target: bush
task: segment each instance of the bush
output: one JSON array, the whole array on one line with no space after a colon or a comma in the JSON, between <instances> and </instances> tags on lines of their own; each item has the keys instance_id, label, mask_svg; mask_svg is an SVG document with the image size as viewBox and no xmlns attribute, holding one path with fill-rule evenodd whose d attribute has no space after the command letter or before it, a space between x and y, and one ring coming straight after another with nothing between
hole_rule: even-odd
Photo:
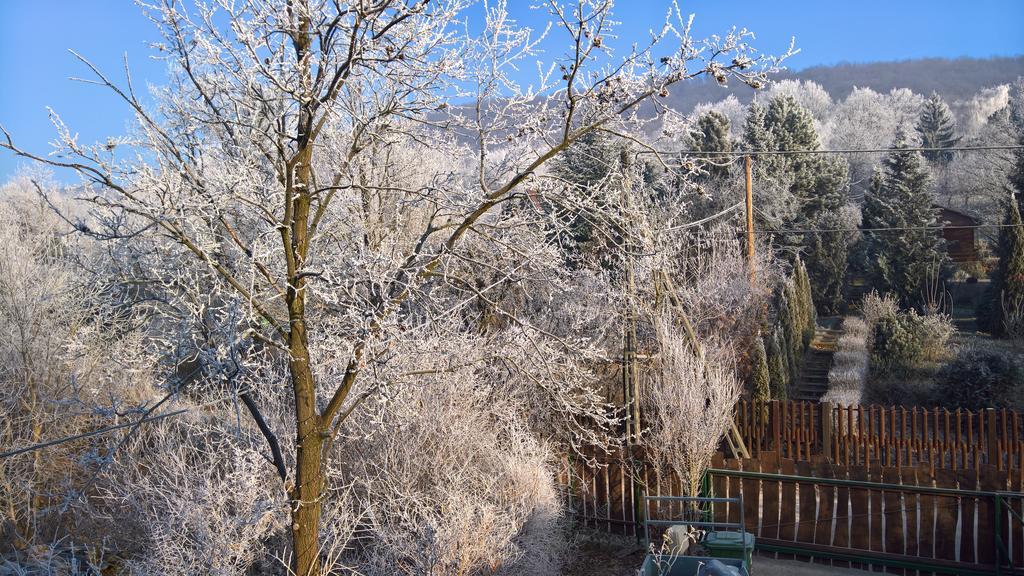
<instances>
[{"instance_id":1,"label":"bush","mask_svg":"<svg viewBox=\"0 0 1024 576\"><path fill-rule=\"evenodd\" d=\"M899 305L897 299L891 294L879 295L875 290L864 296L861 306L867 332L871 334L880 318L887 317L891 317L896 316L899 312Z\"/></svg>"},{"instance_id":2,"label":"bush","mask_svg":"<svg viewBox=\"0 0 1024 576\"><path fill-rule=\"evenodd\" d=\"M917 367L924 362L933 362L943 359L948 353L948 343L955 330L949 317L943 314L919 315L914 309L904 313L880 316L875 323L871 341L872 358L877 368L884 370L899 370L904 371Z\"/></svg>"},{"instance_id":3,"label":"bush","mask_svg":"<svg viewBox=\"0 0 1024 576\"><path fill-rule=\"evenodd\" d=\"M1018 391L1024 383L1024 369L1010 357L1000 352L970 348L962 350L955 360L941 370L935 392L935 399L938 404L950 407L958 407L973 410L988 408L1001 408L1012 407Z\"/></svg>"}]
</instances>

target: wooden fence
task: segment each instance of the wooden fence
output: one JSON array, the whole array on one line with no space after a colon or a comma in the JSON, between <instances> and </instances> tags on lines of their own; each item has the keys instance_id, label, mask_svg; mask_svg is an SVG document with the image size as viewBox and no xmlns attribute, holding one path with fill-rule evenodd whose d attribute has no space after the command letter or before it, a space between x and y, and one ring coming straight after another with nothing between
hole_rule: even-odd
<instances>
[{"instance_id":1,"label":"wooden fence","mask_svg":"<svg viewBox=\"0 0 1024 576\"><path fill-rule=\"evenodd\" d=\"M1024 459L1024 422L1017 411L1004 409L992 409L977 411L914 407L852 406L844 407L826 403L787 401L760 402L741 400L736 407L735 422L752 456L768 453L802 462L826 461L847 466L917 467L924 464L933 469L964 470L992 466L999 470L1019 469Z\"/></svg>"},{"instance_id":2,"label":"wooden fence","mask_svg":"<svg viewBox=\"0 0 1024 576\"><path fill-rule=\"evenodd\" d=\"M820 459L815 462L779 458L772 452L763 452L757 459L727 460L717 455L708 488L717 496L743 496L746 529L757 537L758 549L840 562L844 565L888 564L890 572L977 574L996 573L996 546L1002 542L1004 556L1018 568L1024 565L1024 525L1013 516L1024 516L1024 474L987 465L968 469L934 469L928 464L900 467L836 465ZM638 506L643 495L674 496L684 494L677 479L670 475L662 476L641 457L605 459L606 465L592 467L579 462L567 464L563 477L577 522L605 531L641 535L643 518L671 519L680 517L682 511L667 503ZM715 508L716 519L738 523L740 514L736 506Z\"/></svg>"}]
</instances>

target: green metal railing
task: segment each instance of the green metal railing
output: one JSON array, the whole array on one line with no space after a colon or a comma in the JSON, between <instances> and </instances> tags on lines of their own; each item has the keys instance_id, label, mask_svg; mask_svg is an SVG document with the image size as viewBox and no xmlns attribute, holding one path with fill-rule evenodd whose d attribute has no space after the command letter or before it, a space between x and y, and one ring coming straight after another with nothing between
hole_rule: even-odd
<instances>
[{"instance_id":1,"label":"green metal railing","mask_svg":"<svg viewBox=\"0 0 1024 576\"><path fill-rule=\"evenodd\" d=\"M961 574L967 576L1024 575L1024 567L1015 566L1002 534L1002 517L1005 509L1012 518L1024 525L1024 518L1011 506L1011 501L1024 502L1024 493L999 491L969 490L828 478L821 478L760 472L719 469L709 469L702 484L704 496L715 496L711 479L715 476L862 489L869 490L923 494L948 497L984 500L991 502L994 509L995 565L972 565L968 563L947 561L897 554L875 552L858 548L841 548L794 541L780 541L757 538L754 549L773 552L883 566L946 574Z\"/></svg>"},{"instance_id":2,"label":"green metal railing","mask_svg":"<svg viewBox=\"0 0 1024 576\"><path fill-rule=\"evenodd\" d=\"M994 497L995 519L995 540L997 557L996 574L1001 576L1004 561L1011 571L1016 571L1012 561L1012 557L1002 537L1002 509L1004 505L1012 518L1015 519L1024 527L1024 517L1013 508L1009 501L1008 494L1020 499L1022 494L1016 493L997 493ZM1007 532L1012 534L1012 528Z\"/></svg>"}]
</instances>

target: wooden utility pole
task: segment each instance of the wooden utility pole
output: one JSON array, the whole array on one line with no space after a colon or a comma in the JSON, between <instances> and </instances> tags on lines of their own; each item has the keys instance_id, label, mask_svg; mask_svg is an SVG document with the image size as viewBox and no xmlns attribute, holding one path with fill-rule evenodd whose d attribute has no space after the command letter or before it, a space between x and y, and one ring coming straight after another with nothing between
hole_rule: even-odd
<instances>
[{"instance_id":1,"label":"wooden utility pole","mask_svg":"<svg viewBox=\"0 0 1024 576\"><path fill-rule=\"evenodd\" d=\"M747 248L747 259L752 282L755 275L755 260L754 262L755 251L753 215L752 178L751 161L751 157L748 153L745 157L746 193L745 199L746 209L746 226Z\"/></svg>"}]
</instances>

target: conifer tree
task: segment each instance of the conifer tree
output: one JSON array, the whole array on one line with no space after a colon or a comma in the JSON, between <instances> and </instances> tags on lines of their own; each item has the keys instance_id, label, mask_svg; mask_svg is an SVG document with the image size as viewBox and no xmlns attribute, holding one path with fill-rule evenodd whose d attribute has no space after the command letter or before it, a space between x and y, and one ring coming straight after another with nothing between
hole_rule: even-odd
<instances>
[{"instance_id":1,"label":"conifer tree","mask_svg":"<svg viewBox=\"0 0 1024 576\"><path fill-rule=\"evenodd\" d=\"M703 152L730 152L732 148L732 143L729 136L730 123L727 117L714 109L698 116L696 129L692 136L692 145L694 149ZM704 169L711 178L722 178L727 176L729 172L729 156L708 155Z\"/></svg>"},{"instance_id":2,"label":"conifer tree","mask_svg":"<svg viewBox=\"0 0 1024 576\"><path fill-rule=\"evenodd\" d=\"M1010 328L1007 313L1020 310L1024 305L1024 228L1018 202L1012 198L1005 202L1005 214L997 245L997 254L999 262L986 295L987 310L979 314L979 319L992 334L998 336L1006 336Z\"/></svg>"},{"instance_id":3,"label":"conifer tree","mask_svg":"<svg viewBox=\"0 0 1024 576\"><path fill-rule=\"evenodd\" d=\"M768 335L766 349L771 391L770 396L775 399L786 399L789 380L789 374L781 329L777 327Z\"/></svg>"},{"instance_id":4,"label":"conifer tree","mask_svg":"<svg viewBox=\"0 0 1024 576\"><path fill-rule=\"evenodd\" d=\"M934 207L929 174L920 153L905 150L908 146L904 130L898 129L892 152L884 158L882 170L875 173L865 199L863 214L865 271L871 278L873 286L880 292L893 292L906 307L919 304L930 268L945 261L941 238L934 228L937 221L937 212Z\"/></svg>"},{"instance_id":5,"label":"conifer tree","mask_svg":"<svg viewBox=\"0 0 1024 576\"><path fill-rule=\"evenodd\" d=\"M771 180L786 185L786 197L783 201L795 204L797 209L780 222L773 224L785 229L803 230L821 228L826 220L834 222L836 213L846 202L848 166L844 159L819 154L759 155L757 181ZM790 95L781 95L772 99L766 109L755 102L750 108L744 129L744 148L753 151L811 151L821 149L812 114ZM845 235L837 234L788 233L778 235L776 243L783 253L792 256L802 252L807 256L808 272L814 300L825 309L834 310L842 301L836 286L844 275L849 241Z\"/></svg>"},{"instance_id":6,"label":"conifer tree","mask_svg":"<svg viewBox=\"0 0 1024 576\"><path fill-rule=\"evenodd\" d=\"M797 291L800 303L800 323L802 338L802 347L806 348L812 339L816 328L817 315L813 301L812 292L808 270L802 259L797 259L797 266L794 271Z\"/></svg>"},{"instance_id":7,"label":"conifer tree","mask_svg":"<svg viewBox=\"0 0 1024 576\"><path fill-rule=\"evenodd\" d=\"M800 302L796 292L796 284L791 277L785 283L783 292L786 304L784 322L784 334L786 342L789 376L791 382L796 380L799 376L800 366L803 350L802 323L801 324Z\"/></svg>"},{"instance_id":8,"label":"conifer tree","mask_svg":"<svg viewBox=\"0 0 1024 576\"><path fill-rule=\"evenodd\" d=\"M959 142L960 138L956 136L956 122L949 108L943 100L937 93L933 92L931 96L924 102L916 128L921 140L922 148L952 148ZM926 159L937 165L946 166L953 158L953 152L940 150L936 151L927 151L923 153Z\"/></svg>"},{"instance_id":9,"label":"conifer tree","mask_svg":"<svg viewBox=\"0 0 1024 576\"><path fill-rule=\"evenodd\" d=\"M760 336L755 339L754 348L751 361L752 363L752 395L754 400L759 401L765 401L771 399L771 377L768 362L766 347L763 339Z\"/></svg>"},{"instance_id":10,"label":"conifer tree","mask_svg":"<svg viewBox=\"0 0 1024 576\"><path fill-rule=\"evenodd\" d=\"M758 152L771 150L775 149L769 132L766 123L766 111L765 107L755 100L750 104L744 126L743 142L745 150Z\"/></svg>"},{"instance_id":11,"label":"conifer tree","mask_svg":"<svg viewBox=\"0 0 1024 576\"><path fill-rule=\"evenodd\" d=\"M608 205L606 180L620 170L620 155L624 145L603 132L593 132L587 134L552 160L552 172L578 195L580 204L592 204L599 210ZM608 256L614 252L605 249L607 240L595 227L592 219L584 217L575 209L553 207L554 216L566 224L559 229L566 230L565 236L558 239L568 265L575 268L600 266L608 269L612 264Z\"/></svg>"}]
</instances>

